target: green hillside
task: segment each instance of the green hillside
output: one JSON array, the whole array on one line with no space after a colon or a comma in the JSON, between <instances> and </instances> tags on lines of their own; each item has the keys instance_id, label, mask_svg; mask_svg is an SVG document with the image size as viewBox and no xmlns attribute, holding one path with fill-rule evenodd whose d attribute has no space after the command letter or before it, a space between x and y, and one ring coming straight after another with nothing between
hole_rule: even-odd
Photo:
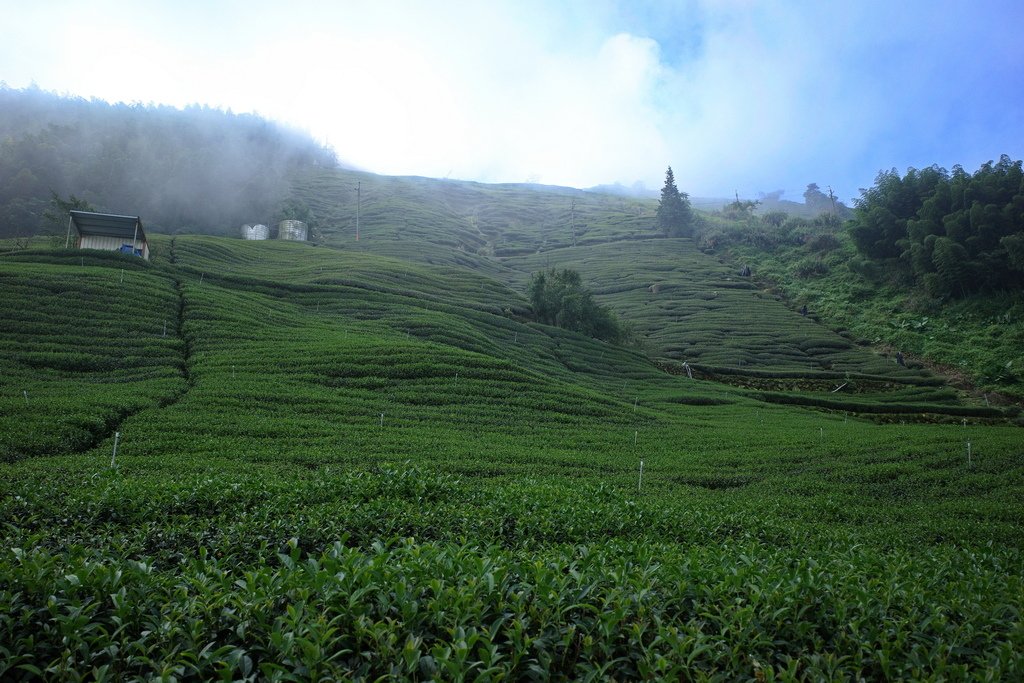
<instances>
[{"instance_id":1,"label":"green hillside","mask_svg":"<svg viewBox=\"0 0 1024 683\"><path fill-rule=\"evenodd\" d=\"M915 366L901 369L892 358L860 346L849 332L841 336L814 320L798 318L769 287L738 276L738 266L711 260L688 240L661 240L653 229L655 202L555 188L532 189L527 186L497 186L417 178L388 178L344 171L315 172L295 187L296 196L322 221L336 228L323 230L323 243L351 252L385 255L403 260L475 270L522 292L531 273L552 267L570 267L579 271L600 300L633 326L642 351L678 372L684 361L702 377L745 387L754 392L770 391L769 400L898 417L902 421L954 416L1000 416L979 398L967 403L941 379ZM355 241L357 182L360 187L360 241Z\"/></svg>"},{"instance_id":2,"label":"green hillside","mask_svg":"<svg viewBox=\"0 0 1024 683\"><path fill-rule=\"evenodd\" d=\"M322 245L193 236L154 236L151 264L114 254L33 248L0 255L0 534L0 676L6 679L509 679L643 678L800 680L1018 678L1024 666L1022 609L1024 464L1015 412L966 398L921 368L904 368L797 313L685 239L647 240L652 205L566 191L444 183L444 198L431 197L439 181L376 178L343 173L321 174L297 190L324 230ZM577 268L599 299L633 327L638 343L619 347L532 322L524 290L531 272L552 266ZM361 239L356 243L348 221L354 178L362 178Z\"/></svg>"},{"instance_id":3,"label":"green hillside","mask_svg":"<svg viewBox=\"0 0 1024 683\"><path fill-rule=\"evenodd\" d=\"M881 348L902 351L913 364L928 364L971 390L979 398L997 404L1021 403L1024 398L1024 378L1018 369L1024 366L1024 292L1015 289L974 293L952 300L937 299L908 283L900 268L870 263L858 257L848 235L840 234L828 251L813 250L813 243L781 246L770 249L735 243L722 250L736 261L752 265L760 283L785 296L796 305L807 304L822 321Z\"/></svg>"},{"instance_id":4,"label":"green hillside","mask_svg":"<svg viewBox=\"0 0 1024 683\"><path fill-rule=\"evenodd\" d=\"M436 245L452 248L462 253L497 256L520 254L571 246L574 241L578 245L599 243L613 239L650 239L655 202L587 192L570 188L521 185L488 185L479 183L408 177L391 177L341 170L313 170L295 180L293 195L307 206L330 244L354 241L358 208L361 238L372 241L379 248L395 248L394 242Z\"/></svg>"}]
</instances>

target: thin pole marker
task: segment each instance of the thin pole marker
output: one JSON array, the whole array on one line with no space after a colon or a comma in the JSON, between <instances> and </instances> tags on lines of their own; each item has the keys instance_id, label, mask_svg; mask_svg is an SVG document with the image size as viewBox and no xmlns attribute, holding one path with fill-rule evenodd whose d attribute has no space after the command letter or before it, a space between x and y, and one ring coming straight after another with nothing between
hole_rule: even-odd
<instances>
[{"instance_id":1,"label":"thin pole marker","mask_svg":"<svg viewBox=\"0 0 1024 683\"><path fill-rule=\"evenodd\" d=\"M115 432L115 436L110 467L113 468L115 467L115 463L118 447L120 435L119 431Z\"/></svg>"}]
</instances>

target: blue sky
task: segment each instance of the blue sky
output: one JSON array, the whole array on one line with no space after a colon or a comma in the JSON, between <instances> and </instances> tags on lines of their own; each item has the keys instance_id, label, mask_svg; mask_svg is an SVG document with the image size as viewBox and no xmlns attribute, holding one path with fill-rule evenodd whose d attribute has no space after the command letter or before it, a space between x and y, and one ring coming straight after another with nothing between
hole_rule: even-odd
<instances>
[{"instance_id":1,"label":"blue sky","mask_svg":"<svg viewBox=\"0 0 1024 683\"><path fill-rule=\"evenodd\" d=\"M434 1L321 2L58 0L0 0L6 31L0 46L0 79L12 87L29 86L89 98L183 106L194 103L257 113L305 129L334 148L342 160L369 171L502 182L537 182L584 187L609 182L660 188L666 166L672 164L680 188L698 196L745 196L785 189L784 197L798 200L808 182L831 187L848 203L884 169L961 164L969 171L1002 154L1024 158L1024 4L1020 0L861 2L698 0L676 2Z\"/></svg>"}]
</instances>

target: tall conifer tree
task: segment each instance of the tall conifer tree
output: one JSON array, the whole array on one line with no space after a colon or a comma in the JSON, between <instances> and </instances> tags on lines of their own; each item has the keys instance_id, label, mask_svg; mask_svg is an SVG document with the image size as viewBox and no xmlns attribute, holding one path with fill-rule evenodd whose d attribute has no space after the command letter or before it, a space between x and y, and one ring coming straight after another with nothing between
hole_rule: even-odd
<instances>
[{"instance_id":1,"label":"tall conifer tree","mask_svg":"<svg viewBox=\"0 0 1024 683\"><path fill-rule=\"evenodd\" d=\"M692 236L694 227L694 218L687 194L679 191L675 183L673 171L669 165L667 169L665 184L661 191L661 196L657 210L657 223L660 230L668 237Z\"/></svg>"}]
</instances>

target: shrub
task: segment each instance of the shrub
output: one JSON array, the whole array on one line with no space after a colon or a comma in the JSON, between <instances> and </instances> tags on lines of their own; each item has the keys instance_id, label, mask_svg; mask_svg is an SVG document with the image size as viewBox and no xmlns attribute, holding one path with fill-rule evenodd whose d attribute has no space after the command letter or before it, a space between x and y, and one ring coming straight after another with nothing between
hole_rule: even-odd
<instances>
[{"instance_id":1,"label":"shrub","mask_svg":"<svg viewBox=\"0 0 1024 683\"><path fill-rule=\"evenodd\" d=\"M835 235L829 234L821 234L810 238L806 244L807 248L813 252L828 252L837 249L841 246L839 239Z\"/></svg>"},{"instance_id":2,"label":"shrub","mask_svg":"<svg viewBox=\"0 0 1024 683\"><path fill-rule=\"evenodd\" d=\"M794 273L799 279L804 279L826 275L830 271L827 264L817 259L803 259L798 263L794 269Z\"/></svg>"},{"instance_id":3,"label":"shrub","mask_svg":"<svg viewBox=\"0 0 1024 683\"><path fill-rule=\"evenodd\" d=\"M760 216L760 219L763 224L776 228L780 227L786 222L789 217L785 211L770 211Z\"/></svg>"},{"instance_id":4,"label":"shrub","mask_svg":"<svg viewBox=\"0 0 1024 683\"><path fill-rule=\"evenodd\" d=\"M876 282L881 279L884 271L882 264L872 260L861 257L854 257L848 261L848 268L854 273L871 282Z\"/></svg>"}]
</instances>

